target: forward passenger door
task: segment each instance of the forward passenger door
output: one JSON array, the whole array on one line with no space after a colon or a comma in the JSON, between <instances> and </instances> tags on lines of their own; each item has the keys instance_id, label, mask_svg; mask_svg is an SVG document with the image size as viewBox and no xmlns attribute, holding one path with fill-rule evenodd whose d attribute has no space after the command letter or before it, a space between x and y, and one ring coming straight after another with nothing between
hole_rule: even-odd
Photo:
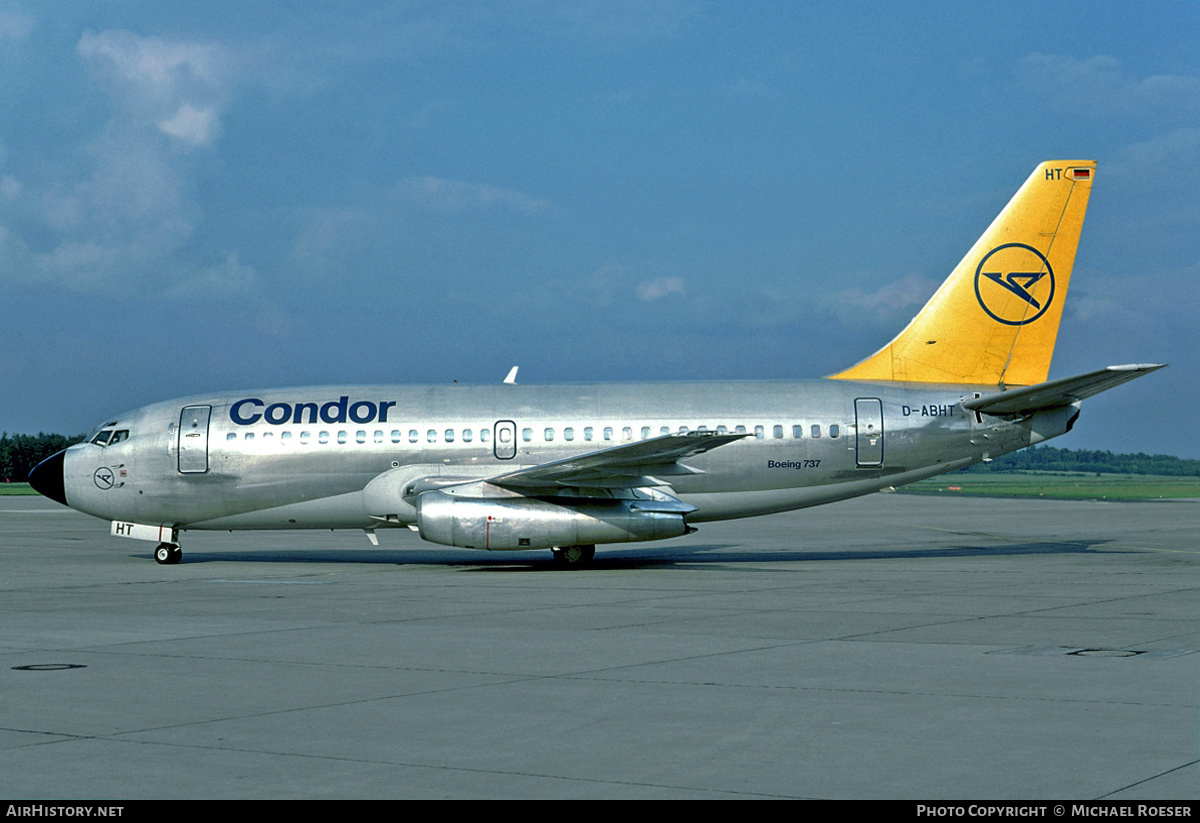
<instances>
[{"instance_id":1,"label":"forward passenger door","mask_svg":"<svg viewBox=\"0 0 1200 823\"><path fill-rule=\"evenodd\" d=\"M211 409L209 405L184 407L181 412L178 433L178 472L183 473L206 473L208 469L208 444Z\"/></svg>"}]
</instances>

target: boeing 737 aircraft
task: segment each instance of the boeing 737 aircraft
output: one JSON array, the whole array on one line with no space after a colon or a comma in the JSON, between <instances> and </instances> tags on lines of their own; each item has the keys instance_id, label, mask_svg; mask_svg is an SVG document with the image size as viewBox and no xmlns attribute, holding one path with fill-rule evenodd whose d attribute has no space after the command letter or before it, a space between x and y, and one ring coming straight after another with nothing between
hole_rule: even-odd
<instances>
[{"instance_id":1,"label":"boeing 737 aircraft","mask_svg":"<svg viewBox=\"0 0 1200 823\"><path fill-rule=\"evenodd\" d=\"M72 508L111 521L111 535L157 541L156 561L179 563L181 534L190 530L362 529L375 544L377 528L409 527L434 544L489 550L551 549L562 566L587 563L597 544L655 540L686 535L704 522L791 510L877 492L993 458L1071 431L1084 399L1162 367L1132 364L1046 381L1095 170L1093 161L1051 161L1040 165L909 325L876 354L829 378L800 382L727 382L524 386L510 378L497 385L405 387L380 385L276 389L200 395L153 405L106 420L88 438L35 466L29 481L38 492Z\"/></svg>"}]
</instances>

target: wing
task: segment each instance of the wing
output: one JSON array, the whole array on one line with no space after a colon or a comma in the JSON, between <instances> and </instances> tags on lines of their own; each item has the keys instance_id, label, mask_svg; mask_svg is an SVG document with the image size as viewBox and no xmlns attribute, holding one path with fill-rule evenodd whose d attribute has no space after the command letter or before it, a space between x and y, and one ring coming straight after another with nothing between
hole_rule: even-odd
<instances>
[{"instance_id":1,"label":"wing","mask_svg":"<svg viewBox=\"0 0 1200 823\"><path fill-rule=\"evenodd\" d=\"M1011 414L1022 414L1071 404L1162 368L1166 364L1138 364L1134 365L1113 366L1077 376L1050 381L1030 386L994 393L963 401L963 406L970 410L998 415Z\"/></svg>"},{"instance_id":2,"label":"wing","mask_svg":"<svg viewBox=\"0 0 1200 823\"><path fill-rule=\"evenodd\" d=\"M671 476L701 473L681 462L750 435L686 432L629 443L576 457L535 465L480 479L446 483L447 478L423 478L405 486L405 496L415 511L415 526L423 539L446 545L497 550L573 547L590 554L595 544L664 539L694 532L685 519L698 509L659 487L667 485L652 474Z\"/></svg>"},{"instance_id":3,"label":"wing","mask_svg":"<svg viewBox=\"0 0 1200 823\"><path fill-rule=\"evenodd\" d=\"M487 483L527 494L542 491L557 491L565 487L632 488L661 484L652 477L702 473L679 462L751 435L746 433L724 434L713 432L688 432L660 436L557 461L542 464L487 478Z\"/></svg>"}]
</instances>

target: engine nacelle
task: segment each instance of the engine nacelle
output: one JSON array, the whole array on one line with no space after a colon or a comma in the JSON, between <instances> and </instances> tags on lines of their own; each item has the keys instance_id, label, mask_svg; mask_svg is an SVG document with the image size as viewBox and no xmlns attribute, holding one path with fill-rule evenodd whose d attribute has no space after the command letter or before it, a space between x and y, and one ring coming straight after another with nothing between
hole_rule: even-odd
<instances>
[{"instance_id":1,"label":"engine nacelle","mask_svg":"<svg viewBox=\"0 0 1200 823\"><path fill-rule=\"evenodd\" d=\"M1038 411L1031 416L1025 424L1030 430L1030 445L1070 432L1080 413L1081 403L1077 402L1072 404Z\"/></svg>"},{"instance_id":2,"label":"engine nacelle","mask_svg":"<svg viewBox=\"0 0 1200 823\"><path fill-rule=\"evenodd\" d=\"M583 499L560 502L526 497L498 498L457 497L442 491L430 490L419 495L416 502L417 523L420 536L427 541L456 547L495 550L519 550L655 540L681 536L692 531L685 521L686 515L696 508L676 500L609 500Z\"/></svg>"}]
</instances>

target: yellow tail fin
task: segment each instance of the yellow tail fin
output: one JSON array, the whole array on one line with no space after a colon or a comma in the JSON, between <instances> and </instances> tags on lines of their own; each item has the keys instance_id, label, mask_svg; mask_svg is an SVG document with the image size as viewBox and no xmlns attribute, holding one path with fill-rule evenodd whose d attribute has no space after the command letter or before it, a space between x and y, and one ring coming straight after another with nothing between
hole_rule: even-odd
<instances>
[{"instance_id":1,"label":"yellow tail fin","mask_svg":"<svg viewBox=\"0 0 1200 823\"><path fill-rule=\"evenodd\" d=\"M854 366L830 377L834 379L900 381L1023 386L1043 382L1047 377L1095 169L1095 161L1048 161L1039 166L910 324L885 348Z\"/></svg>"}]
</instances>

